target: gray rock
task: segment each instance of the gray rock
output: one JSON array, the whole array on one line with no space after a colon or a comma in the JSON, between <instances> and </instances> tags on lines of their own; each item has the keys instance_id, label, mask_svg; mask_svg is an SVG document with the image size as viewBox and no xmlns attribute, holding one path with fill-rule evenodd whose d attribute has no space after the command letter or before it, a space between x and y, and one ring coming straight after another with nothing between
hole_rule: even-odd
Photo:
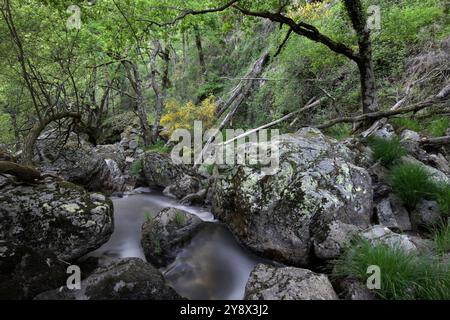
<instances>
[{"instance_id":1,"label":"gray rock","mask_svg":"<svg viewBox=\"0 0 450 320\"><path fill-rule=\"evenodd\" d=\"M167 266L174 261L179 251L195 234L203 224L202 220L196 216L181 210L173 208L165 208L155 217L150 219L143 225L142 230L141 243L147 260L158 268Z\"/></svg>"},{"instance_id":2,"label":"gray rock","mask_svg":"<svg viewBox=\"0 0 450 320\"><path fill-rule=\"evenodd\" d=\"M385 124L385 125L373 133L372 136L379 137L385 139L391 139L396 136L393 126L389 124Z\"/></svg>"},{"instance_id":3,"label":"gray rock","mask_svg":"<svg viewBox=\"0 0 450 320\"><path fill-rule=\"evenodd\" d=\"M411 241L407 235L401 235L393 232L387 228L383 226L379 225L375 225L361 234L362 237L367 240L374 244L383 244L387 245L391 247L398 247L403 249L406 251L416 251L417 249L416 245Z\"/></svg>"},{"instance_id":4,"label":"gray rock","mask_svg":"<svg viewBox=\"0 0 450 320\"><path fill-rule=\"evenodd\" d=\"M25 246L18 246L2 240L0 243L0 300L18 300L31 299L38 294L64 284L67 278L66 265L62 262L51 252L44 249L39 251Z\"/></svg>"},{"instance_id":5,"label":"gray rock","mask_svg":"<svg viewBox=\"0 0 450 320\"><path fill-rule=\"evenodd\" d=\"M420 228L424 228L427 229L431 227L435 226L443 222L438 203L436 201L420 200L415 209L411 213L411 219L414 229L417 230Z\"/></svg>"},{"instance_id":6,"label":"gray rock","mask_svg":"<svg viewBox=\"0 0 450 320\"><path fill-rule=\"evenodd\" d=\"M386 198L382 200L374 207L376 208L376 212L379 224L380 224L392 230L399 230L399 226L396 220L393 212L392 209L389 198Z\"/></svg>"},{"instance_id":7,"label":"gray rock","mask_svg":"<svg viewBox=\"0 0 450 320\"><path fill-rule=\"evenodd\" d=\"M40 156L36 156L34 161L42 172L48 172L59 175L68 181L85 187L91 191L108 192L123 191L114 181L109 167L102 155L91 145L75 135L71 134L66 144L56 135L56 132L51 131L42 134L37 144L37 148Z\"/></svg>"},{"instance_id":8,"label":"gray rock","mask_svg":"<svg viewBox=\"0 0 450 320\"><path fill-rule=\"evenodd\" d=\"M81 290L69 290L65 286L55 290L46 292L39 295L34 299L39 300L175 300L182 299L174 290L167 285L161 273L154 267L138 258L129 258L116 261L107 266L101 267L88 277L81 282Z\"/></svg>"},{"instance_id":9,"label":"gray rock","mask_svg":"<svg viewBox=\"0 0 450 320\"><path fill-rule=\"evenodd\" d=\"M138 142L134 140L130 140L128 144L129 149L133 149L133 150L138 148L139 145Z\"/></svg>"},{"instance_id":10,"label":"gray rock","mask_svg":"<svg viewBox=\"0 0 450 320\"><path fill-rule=\"evenodd\" d=\"M343 279L338 281L338 284L340 297L346 300L376 300L377 298L375 293L373 290L369 290L366 285L361 282L357 280L351 279Z\"/></svg>"},{"instance_id":11,"label":"gray rock","mask_svg":"<svg viewBox=\"0 0 450 320\"><path fill-rule=\"evenodd\" d=\"M410 141L419 142L421 139L420 135L416 132L411 130L403 130L400 136L400 139L404 141Z\"/></svg>"},{"instance_id":12,"label":"gray rock","mask_svg":"<svg viewBox=\"0 0 450 320\"><path fill-rule=\"evenodd\" d=\"M74 260L99 247L108 241L113 231L113 206L110 200L95 194L91 194L80 187L68 182L47 179L43 182L35 185L23 185L10 183L0 189L0 239L10 242L18 246L26 246L37 251L44 250L50 250L59 258L65 260Z\"/></svg>"},{"instance_id":13,"label":"gray rock","mask_svg":"<svg viewBox=\"0 0 450 320\"><path fill-rule=\"evenodd\" d=\"M314 252L315 256L321 259L332 259L340 255L343 250L348 246L353 238L360 230L357 226L343 223L339 221L335 221L328 225L329 230L326 233L325 239L319 242L315 243L314 248Z\"/></svg>"},{"instance_id":14,"label":"gray rock","mask_svg":"<svg viewBox=\"0 0 450 320\"><path fill-rule=\"evenodd\" d=\"M396 231L408 231L412 229L412 228L408 212L401 203L402 202L390 195L390 196L379 201L376 205L376 213L377 219L379 224L389 228L390 229Z\"/></svg>"},{"instance_id":15,"label":"gray rock","mask_svg":"<svg viewBox=\"0 0 450 320\"><path fill-rule=\"evenodd\" d=\"M166 191L181 199L187 195L198 192L202 188L200 176L189 166L182 164L175 164L169 155L155 152L146 152L143 157L143 173L148 186L153 187L161 187L165 188L169 187Z\"/></svg>"},{"instance_id":16,"label":"gray rock","mask_svg":"<svg viewBox=\"0 0 450 320\"><path fill-rule=\"evenodd\" d=\"M313 273L312 271L304 269L289 267L280 268L268 265L260 264L255 267L251 274L246 286L245 295L245 300L337 300L338 298L329 280L325 275Z\"/></svg>"},{"instance_id":17,"label":"gray rock","mask_svg":"<svg viewBox=\"0 0 450 320\"><path fill-rule=\"evenodd\" d=\"M314 253L311 247L334 248L342 247L337 244L329 245L336 229L330 227L336 222L361 228L367 228L370 224L370 218L372 214L372 193L371 180L367 171L353 164L353 153L346 147L334 140L326 137L318 130L307 128L295 134L282 135L277 143L280 153L280 164L274 175L268 175L260 170L260 165L237 165L233 167L225 167L220 169L221 176L215 179L212 186L213 213L220 219L229 225L234 234L246 245L263 256L294 265L303 266L308 264ZM331 253L339 250L318 250L317 254L331 258Z\"/></svg>"}]
</instances>

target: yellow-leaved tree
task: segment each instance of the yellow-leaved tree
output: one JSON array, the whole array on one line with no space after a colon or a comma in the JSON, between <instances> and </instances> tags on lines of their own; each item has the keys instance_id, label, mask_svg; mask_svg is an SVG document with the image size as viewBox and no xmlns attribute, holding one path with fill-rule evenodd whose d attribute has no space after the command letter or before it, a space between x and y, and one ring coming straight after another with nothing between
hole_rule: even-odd
<instances>
[{"instance_id":1,"label":"yellow-leaved tree","mask_svg":"<svg viewBox=\"0 0 450 320\"><path fill-rule=\"evenodd\" d=\"M217 106L214 96L210 96L197 105L196 105L191 101L183 105L175 99L168 99L165 105L165 113L161 120L161 124L166 128L166 132L164 134L170 137L175 130L182 129L192 130L194 125L194 121L202 121L203 130L211 129L215 122Z\"/></svg>"}]
</instances>

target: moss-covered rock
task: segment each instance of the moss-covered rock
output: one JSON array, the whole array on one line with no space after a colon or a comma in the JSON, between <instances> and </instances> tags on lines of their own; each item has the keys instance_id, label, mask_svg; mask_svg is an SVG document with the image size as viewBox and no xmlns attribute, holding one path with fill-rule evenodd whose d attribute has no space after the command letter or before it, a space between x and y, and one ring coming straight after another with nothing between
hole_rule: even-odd
<instances>
[{"instance_id":1,"label":"moss-covered rock","mask_svg":"<svg viewBox=\"0 0 450 320\"><path fill-rule=\"evenodd\" d=\"M143 225L141 242L147 261L158 267L164 267L174 261L180 249L193 237L203 224L201 219L187 212L173 208L165 208L155 217L150 219Z\"/></svg>"}]
</instances>

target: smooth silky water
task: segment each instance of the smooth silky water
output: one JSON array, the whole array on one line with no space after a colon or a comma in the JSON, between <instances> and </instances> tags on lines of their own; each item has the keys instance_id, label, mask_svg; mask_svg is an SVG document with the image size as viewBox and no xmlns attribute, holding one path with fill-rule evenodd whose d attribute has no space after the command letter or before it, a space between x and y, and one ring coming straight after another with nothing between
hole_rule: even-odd
<instances>
[{"instance_id":1,"label":"smooth silky water","mask_svg":"<svg viewBox=\"0 0 450 320\"><path fill-rule=\"evenodd\" d=\"M154 215L166 207L173 207L187 211L207 222L186 246L182 249L173 263L166 268L161 270L169 284L181 295L189 299L243 299L245 287L250 273L255 265L264 261L240 246L229 230L222 224L216 222L213 215L204 208L179 205L176 200L163 196L160 192L147 189L140 189L137 194L129 195L122 198L113 198L114 208L115 229L109 241L88 256L100 258L100 263L105 263L109 260L117 258L137 257L146 260L140 242L142 225L149 214Z\"/></svg>"}]
</instances>

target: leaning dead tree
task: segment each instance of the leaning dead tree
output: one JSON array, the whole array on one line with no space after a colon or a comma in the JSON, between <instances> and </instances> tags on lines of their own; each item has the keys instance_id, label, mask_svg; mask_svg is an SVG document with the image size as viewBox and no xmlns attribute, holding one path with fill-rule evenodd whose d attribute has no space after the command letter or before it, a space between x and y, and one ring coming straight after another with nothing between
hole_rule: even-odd
<instances>
[{"instance_id":1,"label":"leaning dead tree","mask_svg":"<svg viewBox=\"0 0 450 320\"><path fill-rule=\"evenodd\" d=\"M194 162L194 167L198 166L202 159L204 155L210 147L213 142L222 129L229 124L239 108L248 96L256 81L257 80L249 80L251 81L241 82L236 88L231 96L227 100L219 111L218 115L219 119L226 111L230 109L230 110L221 122L219 126L215 129L215 133L209 138L200 153L197 157ZM264 68L267 64L270 59L269 51L264 51L259 58L254 64L252 68L245 78L255 79L263 72Z\"/></svg>"}]
</instances>

